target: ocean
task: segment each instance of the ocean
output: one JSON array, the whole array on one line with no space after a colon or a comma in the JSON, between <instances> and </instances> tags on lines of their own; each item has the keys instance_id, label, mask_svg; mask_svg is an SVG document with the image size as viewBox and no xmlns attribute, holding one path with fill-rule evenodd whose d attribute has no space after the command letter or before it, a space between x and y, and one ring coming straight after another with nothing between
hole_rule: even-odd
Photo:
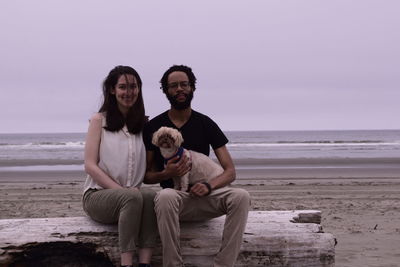
<instances>
[{"instance_id":1,"label":"ocean","mask_svg":"<svg viewBox=\"0 0 400 267\"><path fill-rule=\"evenodd\" d=\"M322 158L400 158L400 130L352 130L334 131L237 131L225 132L230 141L227 146L234 159L299 159ZM26 169L30 170L65 169L83 169L83 153L85 141L85 133L50 133L38 134L0 134L0 170L21 170Z\"/></svg>"}]
</instances>

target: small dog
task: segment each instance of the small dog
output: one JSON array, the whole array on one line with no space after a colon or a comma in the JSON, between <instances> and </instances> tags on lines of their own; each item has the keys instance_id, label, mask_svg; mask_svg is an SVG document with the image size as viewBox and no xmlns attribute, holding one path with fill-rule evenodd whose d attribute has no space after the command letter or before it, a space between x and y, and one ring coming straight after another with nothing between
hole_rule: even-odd
<instances>
[{"instance_id":1,"label":"small dog","mask_svg":"<svg viewBox=\"0 0 400 267\"><path fill-rule=\"evenodd\" d=\"M153 134L152 143L156 146L160 148L160 151L165 160L165 164L172 158L178 155L182 158L183 156L187 156L191 167L190 171L181 177L173 177L174 185L174 189L188 192L189 188L189 185L194 185L195 183L208 181L213 178L223 173L223 168L207 156L201 153L190 150L187 150L182 147L183 139L181 133L176 129L168 127L161 127Z\"/></svg>"}]
</instances>

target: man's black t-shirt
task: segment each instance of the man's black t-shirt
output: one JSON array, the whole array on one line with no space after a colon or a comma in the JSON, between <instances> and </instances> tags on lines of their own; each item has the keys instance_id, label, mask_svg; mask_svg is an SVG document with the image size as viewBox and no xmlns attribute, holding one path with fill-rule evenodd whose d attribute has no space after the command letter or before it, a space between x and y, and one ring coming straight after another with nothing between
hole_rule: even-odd
<instances>
[{"instance_id":1,"label":"man's black t-shirt","mask_svg":"<svg viewBox=\"0 0 400 267\"><path fill-rule=\"evenodd\" d=\"M216 123L207 116L193 110L192 111L190 118L181 128L177 128L169 118L167 111L150 120L145 126L143 132L143 138L146 149L154 152L154 162L159 172L164 169L164 160L158 147L154 146L151 142L153 133L163 126L174 128L180 131L184 140L182 146L187 149L199 152L209 156L210 150L210 145L214 150L225 145L229 141ZM173 181L171 179L161 182L160 185L164 188L173 187Z\"/></svg>"}]
</instances>

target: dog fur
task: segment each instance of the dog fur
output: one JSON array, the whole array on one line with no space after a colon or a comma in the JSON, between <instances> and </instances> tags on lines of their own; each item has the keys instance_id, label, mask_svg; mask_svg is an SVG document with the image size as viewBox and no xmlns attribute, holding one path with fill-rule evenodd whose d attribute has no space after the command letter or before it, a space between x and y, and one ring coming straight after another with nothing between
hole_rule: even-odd
<instances>
[{"instance_id":1,"label":"dog fur","mask_svg":"<svg viewBox=\"0 0 400 267\"><path fill-rule=\"evenodd\" d=\"M190 185L200 182L204 182L216 177L223 173L223 168L207 156L201 153L190 150L183 149L183 154L181 155L189 158L189 163L191 166L191 170L181 177L173 177L175 190L188 191ZM153 134L152 143L156 146L160 148L160 151L164 159L169 159L175 156L184 141L180 132L174 128L166 127L161 127Z\"/></svg>"}]
</instances>

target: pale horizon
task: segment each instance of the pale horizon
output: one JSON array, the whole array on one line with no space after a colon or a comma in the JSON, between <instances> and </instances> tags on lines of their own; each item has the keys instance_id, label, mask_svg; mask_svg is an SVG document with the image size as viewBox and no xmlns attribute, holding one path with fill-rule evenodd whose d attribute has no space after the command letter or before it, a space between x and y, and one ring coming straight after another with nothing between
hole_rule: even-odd
<instances>
[{"instance_id":1,"label":"pale horizon","mask_svg":"<svg viewBox=\"0 0 400 267\"><path fill-rule=\"evenodd\" d=\"M347 131L400 131L400 129L325 129L299 130L294 129L290 130L237 130L228 130L222 129L224 133L225 132L277 132L332 132L336 131L340 132ZM86 130L81 132L0 132L0 135L25 134L86 134Z\"/></svg>"},{"instance_id":2,"label":"pale horizon","mask_svg":"<svg viewBox=\"0 0 400 267\"><path fill-rule=\"evenodd\" d=\"M143 81L143 91L146 113L152 118L169 108L169 103L159 88L159 81L164 71L174 64L183 64L192 67L198 82L192 105L193 109L209 116L225 131L372 130L399 130L400 98L400 27L400 2L391 0L319 1L315 0L295 1L204 1L200 2L170 1L135 2L124 0L117 3L107 1L83 2L79 1L57 2L46 0L33 1L5 1L0 4L1 56L0 67L0 133L57 133L86 132L89 118L98 110L101 99L101 82L115 65L130 65L137 70Z\"/></svg>"}]
</instances>

